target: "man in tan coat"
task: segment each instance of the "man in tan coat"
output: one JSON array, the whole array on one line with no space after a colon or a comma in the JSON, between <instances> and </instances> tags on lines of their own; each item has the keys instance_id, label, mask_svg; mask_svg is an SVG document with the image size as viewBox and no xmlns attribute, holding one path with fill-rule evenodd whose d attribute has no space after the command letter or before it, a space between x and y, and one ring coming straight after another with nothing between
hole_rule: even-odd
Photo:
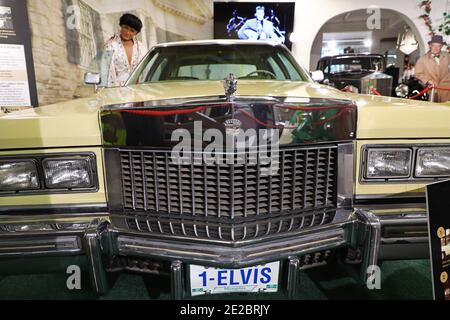
<instances>
[{"instance_id":1,"label":"man in tan coat","mask_svg":"<svg viewBox=\"0 0 450 320\"><path fill-rule=\"evenodd\" d=\"M429 43L428 42L430 48L429 52L420 58L417 62L415 69L415 76L425 84L430 85L447 88L450 88L450 55L446 52L442 51L444 44L443 37L439 35L434 35ZM435 102L441 102L450 101L450 91L437 90L434 99Z\"/></svg>"}]
</instances>

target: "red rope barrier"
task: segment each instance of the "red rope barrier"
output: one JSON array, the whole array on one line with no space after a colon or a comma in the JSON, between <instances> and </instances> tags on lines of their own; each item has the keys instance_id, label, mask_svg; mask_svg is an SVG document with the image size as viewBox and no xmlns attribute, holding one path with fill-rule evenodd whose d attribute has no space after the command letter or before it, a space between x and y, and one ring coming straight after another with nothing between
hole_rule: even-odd
<instances>
[{"instance_id":1,"label":"red rope barrier","mask_svg":"<svg viewBox=\"0 0 450 320\"><path fill-rule=\"evenodd\" d=\"M326 123L330 122L340 117L349 111L348 109L343 109L335 115L329 118L313 123L315 125L322 125Z\"/></svg>"},{"instance_id":2,"label":"red rope barrier","mask_svg":"<svg viewBox=\"0 0 450 320\"><path fill-rule=\"evenodd\" d=\"M439 90L450 91L450 88L447 88L435 86L427 86L427 87L417 94L411 97L407 98L408 99L416 99L429 91L434 88L434 89ZM378 92L376 88L372 87L370 89L372 93L373 93L378 96L382 96L383 95L379 92ZM341 91L348 92L352 92L349 90L345 87L346 88L341 89Z\"/></svg>"},{"instance_id":3,"label":"red rope barrier","mask_svg":"<svg viewBox=\"0 0 450 320\"><path fill-rule=\"evenodd\" d=\"M317 111L331 109L345 109L354 108L356 107L350 106L331 106L311 107L301 107L286 105L281 105L275 104L272 106L282 109L287 109L297 111Z\"/></svg>"},{"instance_id":4,"label":"red rope barrier","mask_svg":"<svg viewBox=\"0 0 450 320\"><path fill-rule=\"evenodd\" d=\"M378 96L382 96L380 92L379 92L373 87L370 88L370 89L372 92L373 93Z\"/></svg>"},{"instance_id":5,"label":"red rope barrier","mask_svg":"<svg viewBox=\"0 0 450 320\"><path fill-rule=\"evenodd\" d=\"M408 98L409 99L415 99L423 95L432 89L430 88L432 87L426 87L426 88L422 90L422 91L417 94L413 96Z\"/></svg>"},{"instance_id":6,"label":"red rope barrier","mask_svg":"<svg viewBox=\"0 0 450 320\"><path fill-rule=\"evenodd\" d=\"M450 88L446 88L435 86L433 86L434 89L446 91L450 91Z\"/></svg>"},{"instance_id":7,"label":"red rope barrier","mask_svg":"<svg viewBox=\"0 0 450 320\"><path fill-rule=\"evenodd\" d=\"M239 113L240 112L256 122L257 123L264 126L268 128L275 129L295 129L298 127L296 126L290 126L278 125L274 125L267 123L264 122L258 119L249 113L241 109L239 109Z\"/></svg>"},{"instance_id":8,"label":"red rope barrier","mask_svg":"<svg viewBox=\"0 0 450 320\"><path fill-rule=\"evenodd\" d=\"M113 112L128 113L139 115L152 116L164 116L177 115L193 113L205 110L206 109L218 107L226 107L230 105L228 104L222 104L218 105L214 105L204 106L188 109L169 110L165 111L159 110L132 110L128 109L120 110L113 110Z\"/></svg>"}]
</instances>

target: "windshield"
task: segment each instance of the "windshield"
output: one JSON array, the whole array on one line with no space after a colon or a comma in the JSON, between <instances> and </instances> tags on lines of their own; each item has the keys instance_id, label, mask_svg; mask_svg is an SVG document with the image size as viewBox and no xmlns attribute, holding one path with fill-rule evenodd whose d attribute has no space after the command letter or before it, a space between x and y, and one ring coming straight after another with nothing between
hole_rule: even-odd
<instances>
[{"instance_id":1,"label":"windshield","mask_svg":"<svg viewBox=\"0 0 450 320\"><path fill-rule=\"evenodd\" d=\"M373 72L378 71L383 71L384 66L382 57L350 57L346 58L332 59L330 66L330 73L336 74L337 73L351 73L367 71Z\"/></svg>"},{"instance_id":2,"label":"windshield","mask_svg":"<svg viewBox=\"0 0 450 320\"><path fill-rule=\"evenodd\" d=\"M279 80L307 81L309 79L305 72L295 61L287 50L280 46L256 45L227 45L214 44L210 45L173 46L165 47L158 47L151 52L129 80L129 84L166 81L220 80L222 80L231 73L240 79Z\"/></svg>"}]
</instances>

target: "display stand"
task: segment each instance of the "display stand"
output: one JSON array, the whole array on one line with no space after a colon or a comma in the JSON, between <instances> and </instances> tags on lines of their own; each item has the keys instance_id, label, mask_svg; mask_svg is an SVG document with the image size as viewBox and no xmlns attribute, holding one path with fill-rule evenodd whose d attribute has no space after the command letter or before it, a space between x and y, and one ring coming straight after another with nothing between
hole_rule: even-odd
<instances>
[{"instance_id":1,"label":"display stand","mask_svg":"<svg viewBox=\"0 0 450 320\"><path fill-rule=\"evenodd\" d=\"M450 281L449 277L450 273L450 180L431 184L427 186L428 225L430 244L430 259L432 272L433 290L433 297L437 300L450 300Z\"/></svg>"}]
</instances>

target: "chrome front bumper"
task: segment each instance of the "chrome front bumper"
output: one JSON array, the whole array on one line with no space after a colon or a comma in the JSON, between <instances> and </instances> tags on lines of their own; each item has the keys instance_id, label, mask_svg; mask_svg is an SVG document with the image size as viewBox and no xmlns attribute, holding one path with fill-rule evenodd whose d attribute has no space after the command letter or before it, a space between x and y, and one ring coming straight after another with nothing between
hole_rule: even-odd
<instances>
[{"instance_id":1,"label":"chrome front bumper","mask_svg":"<svg viewBox=\"0 0 450 320\"><path fill-rule=\"evenodd\" d=\"M417 203L415 204L390 204L370 205L360 206L355 204L356 210L372 212L379 220L381 229L379 260L396 260L419 259L429 259L428 220L425 203Z\"/></svg>"},{"instance_id":2,"label":"chrome front bumper","mask_svg":"<svg viewBox=\"0 0 450 320\"><path fill-rule=\"evenodd\" d=\"M16 229L17 223L2 223L0 231L0 258L40 257L55 256L67 256L84 254L86 250L86 232L92 228L97 229L103 221L99 219L92 220L83 220L80 228L80 222L72 223L67 223L66 228L60 229L53 224L31 221L21 224L21 229ZM16 220L20 218L15 217Z\"/></svg>"},{"instance_id":3,"label":"chrome front bumper","mask_svg":"<svg viewBox=\"0 0 450 320\"><path fill-rule=\"evenodd\" d=\"M348 236L346 233L345 227L341 225L327 228L322 228L313 232L303 234L295 237L283 238L279 240L252 244L239 248L216 245L201 245L193 243L182 243L173 241L171 242L142 237L135 235L125 234L123 235L119 232L114 234L118 254L127 256L146 257L167 260L180 260L188 263L231 268L239 268L282 259L286 258L293 255L306 254L313 252L342 247L346 245Z\"/></svg>"},{"instance_id":4,"label":"chrome front bumper","mask_svg":"<svg viewBox=\"0 0 450 320\"><path fill-rule=\"evenodd\" d=\"M286 284L287 297L293 297L296 291L297 275L301 266L300 259L306 255L316 252L347 247L362 250L361 278L365 281L367 267L377 264L380 241L380 221L376 216L366 211L357 210L349 215L345 222L332 224L309 230L293 236L247 244L243 244L238 247L229 247L217 244L200 244L195 242L162 240L140 233L117 229L104 218L98 218L91 220L86 228L75 230L34 231L14 232L0 231L0 261L18 257L60 257L81 256L85 257L94 291L99 294L104 294L109 290L108 271L108 263L116 256L134 257L167 262L170 266L173 298L178 299L185 297L184 272L188 264L193 264L226 268L238 268L281 260L287 267Z\"/></svg>"},{"instance_id":5,"label":"chrome front bumper","mask_svg":"<svg viewBox=\"0 0 450 320\"><path fill-rule=\"evenodd\" d=\"M428 221L427 214L422 212L409 212L405 213L390 215L377 215L380 221L382 234L380 244L380 259L385 260L414 259L425 259L429 258L429 244L427 222Z\"/></svg>"},{"instance_id":6,"label":"chrome front bumper","mask_svg":"<svg viewBox=\"0 0 450 320\"><path fill-rule=\"evenodd\" d=\"M285 266L286 289L288 297L294 297L299 269L303 267L303 259L318 252L343 248L349 248L361 253L357 260L352 262L360 263L361 279L365 283L368 267L378 264L379 260L398 259L425 258L428 254L428 239L426 231L427 219L425 212L402 210L402 213L391 213L381 214L375 208L360 208L342 215L338 222L306 230L294 235L233 245L210 242L189 241L185 239L159 238L144 233L121 229L109 223L108 212L86 216L70 214L53 216L3 216L0 225L0 266L0 273L14 261L24 264L24 259L66 259L76 265L80 258L84 259L95 292L102 294L109 290L109 271L116 271L111 266L111 262L117 257L164 263L171 277L173 297L178 299L184 297L186 292L185 279L185 271L190 264L228 268L241 268L280 260ZM30 271L35 266L30 263L26 270ZM20 269L15 269L14 271L20 273ZM143 271L136 267L135 271Z\"/></svg>"},{"instance_id":7,"label":"chrome front bumper","mask_svg":"<svg viewBox=\"0 0 450 320\"><path fill-rule=\"evenodd\" d=\"M0 267L0 272L5 272L9 274L20 273L23 269L34 272L45 272L58 271L71 265L86 264L95 291L100 293L106 282L106 277L102 260L102 252L98 242L101 237L101 232L107 229L109 222L105 217L107 213L96 216L74 218L74 215L62 215L57 217L3 216L0 225L0 265L9 266L5 269ZM39 261L40 268L21 265L23 264L33 264ZM64 264L55 264L55 259L64 260ZM25 221L19 223L16 221Z\"/></svg>"}]
</instances>

